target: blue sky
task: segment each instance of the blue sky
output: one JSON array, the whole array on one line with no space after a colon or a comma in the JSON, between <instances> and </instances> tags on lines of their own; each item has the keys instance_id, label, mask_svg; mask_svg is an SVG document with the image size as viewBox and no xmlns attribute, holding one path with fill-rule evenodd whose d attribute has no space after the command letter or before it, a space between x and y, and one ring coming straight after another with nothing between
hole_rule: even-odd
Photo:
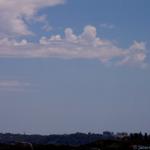
<instances>
[{"instance_id":1,"label":"blue sky","mask_svg":"<svg viewBox=\"0 0 150 150\"><path fill-rule=\"evenodd\" d=\"M25 1L15 0L11 2L8 0L0 0L0 97L0 115L1 123L0 132L28 133L30 134L35 133L44 134L82 132L100 132L107 130L118 132L124 131L131 132L150 132L149 128L150 120L149 116L150 112L149 105L150 107L150 71L149 67L150 59L149 55L150 39L149 29L150 23L149 16L150 12L149 8L150 4L150 0L116 0L112 1L106 0L36 0Z\"/></svg>"}]
</instances>

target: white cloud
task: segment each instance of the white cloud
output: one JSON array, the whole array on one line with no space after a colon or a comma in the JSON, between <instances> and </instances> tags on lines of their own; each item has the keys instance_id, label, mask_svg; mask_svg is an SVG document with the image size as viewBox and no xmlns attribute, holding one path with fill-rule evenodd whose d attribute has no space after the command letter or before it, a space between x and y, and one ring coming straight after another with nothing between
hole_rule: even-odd
<instances>
[{"instance_id":1,"label":"white cloud","mask_svg":"<svg viewBox=\"0 0 150 150\"><path fill-rule=\"evenodd\" d=\"M63 4L66 0L0 0L0 57L38 58L53 57L65 58L69 59L73 58L92 59L97 59L104 63L108 63L110 62L119 65L133 65L144 66L146 65L145 61L147 57L146 48L146 44L143 42L139 42L135 41L129 48L125 49L118 46L114 43L112 41L103 39L97 36L97 32L95 27L91 25L88 25L84 27L83 31L80 35L76 35L71 28L66 28L64 32L64 36L57 34L50 37L41 37L37 43L29 42L26 39L16 40L16 35L29 35L34 34L29 29L26 22L31 21L40 22L44 23L42 29L49 32L52 28L47 21L47 16L43 14L44 15L37 16L39 10L45 7L56 6L54 5ZM105 24L100 24L100 27L112 29L115 25Z\"/></svg>"},{"instance_id":2,"label":"white cloud","mask_svg":"<svg viewBox=\"0 0 150 150\"><path fill-rule=\"evenodd\" d=\"M54 57L70 59L76 58L89 59L97 59L103 63L107 64L111 62L111 63L119 65L134 65L143 66L145 65L146 53L146 48L145 43L136 41L130 46L126 49L118 47L116 44L108 40L102 39L99 37L97 37L96 28L93 26L89 25L85 27L83 31L80 35L76 35L71 28L66 28L64 32L65 32L65 36L57 35L53 35L50 37L42 37L39 41L38 43L31 43L24 39L20 41L17 41L13 39L3 38L5 39L0 39L0 57L12 57L33 58L43 58Z\"/></svg>"},{"instance_id":3,"label":"white cloud","mask_svg":"<svg viewBox=\"0 0 150 150\"><path fill-rule=\"evenodd\" d=\"M63 4L66 0L0 0L0 57L31 58L37 58L54 57L71 59L75 58L90 59L97 59L106 64L110 62L114 64L121 65L132 65L145 66L145 61L147 56L146 53L146 46L144 42L139 42L135 41L129 48L125 49L118 46L114 43L112 41L103 39L97 36L97 32L95 27L91 25L85 26L81 34L77 35L73 32L72 28L66 28L64 32L64 36L57 34L50 37L41 37L37 43L30 42L25 39L16 40L16 35L29 35L34 34L29 29L26 22L31 21L40 22L44 23L42 29L49 32L52 28L47 21L47 16L43 14L39 16L37 14L38 10L45 7L54 6L59 4ZM100 27L105 28L110 28L110 29L114 28L114 25L108 24L101 24Z\"/></svg>"},{"instance_id":4,"label":"white cloud","mask_svg":"<svg viewBox=\"0 0 150 150\"><path fill-rule=\"evenodd\" d=\"M80 37L82 39L80 40L85 40L87 42L93 42L91 41L95 40L97 32L96 34L96 28L93 26L89 25L84 28L84 32L82 33Z\"/></svg>"},{"instance_id":5,"label":"white cloud","mask_svg":"<svg viewBox=\"0 0 150 150\"><path fill-rule=\"evenodd\" d=\"M65 31L65 37L68 42L72 42L75 43L77 42L77 36L72 32L74 31L70 28L66 28Z\"/></svg>"},{"instance_id":6,"label":"white cloud","mask_svg":"<svg viewBox=\"0 0 150 150\"><path fill-rule=\"evenodd\" d=\"M24 89L29 87L30 85L30 83L22 81L16 80L0 80L0 90L7 91L23 91Z\"/></svg>"},{"instance_id":7,"label":"white cloud","mask_svg":"<svg viewBox=\"0 0 150 150\"><path fill-rule=\"evenodd\" d=\"M4 36L5 35L12 35L16 34L21 35L28 35L33 34L32 31L29 30L27 24L26 25L25 20L27 21L32 19L38 21L43 21L45 20L43 16L37 16L37 11L42 8L44 7L53 6L55 5L64 3L64 0L0 0L0 34ZM48 24L46 24L47 26L48 29Z\"/></svg>"},{"instance_id":8,"label":"white cloud","mask_svg":"<svg viewBox=\"0 0 150 150\"><path fill-rule=\"evenodd\" d=\"M122 64L126 64L135 65L133 64L140 65L141 67L145 67L146 65L146 63L144 63L147 56L146 53L146 44L144 42L140 42L134 41L134 42L126 52L127 53L123 60L119 63Z\"/></svg>"},{"instance_id":9,"label":"white cloud","mask_svg":"<svg viewBox=\"0 0 150 150\"><path fill-rule=\"evenodd\" d=\"M100 28L113 29L115 28L115 25L111 24L103 23L101 25L100 23Z\"/></svg>"},{"instance_id":10,"label":"white cloud","mask_svg":"<svg viewBox=\"0 0 150 150\"><path fill-rule=\"evenodd\" d=\"M136 41L134 41L133 45L131 45L130 49L134 49L138 50L142 51L140 50L145 50L146 48L146 47L144 42L140 42L140 43Z\"/></svg>"}]
</instances>

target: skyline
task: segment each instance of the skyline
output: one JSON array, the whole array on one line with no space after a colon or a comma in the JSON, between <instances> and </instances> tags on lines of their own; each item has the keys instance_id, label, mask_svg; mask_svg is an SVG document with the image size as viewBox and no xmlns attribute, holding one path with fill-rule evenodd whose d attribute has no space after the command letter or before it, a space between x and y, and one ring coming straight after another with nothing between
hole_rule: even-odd
<instances>
[{"instance_id":1,"label":"skyline","mask_svg":"<svg viewBox=\"0 0 150 150\"><path fill-rule=\"evenodd\" d=\"M2 120L0 132L35 133L39 134L85 132L97 132L107 130L117 132L150 132L149 126L150 122L149 114L150 98L150 66L150 57L149 53L150 43L150 36L149 32L150 20L149 18L150 10L149 11L150 1L146 0L141 1L139 0L117 0L113 1L105 0L31 0L15 0L11 1L7 0L0 0L0 97L0 120Z\"/></svg>"}]
</instances>

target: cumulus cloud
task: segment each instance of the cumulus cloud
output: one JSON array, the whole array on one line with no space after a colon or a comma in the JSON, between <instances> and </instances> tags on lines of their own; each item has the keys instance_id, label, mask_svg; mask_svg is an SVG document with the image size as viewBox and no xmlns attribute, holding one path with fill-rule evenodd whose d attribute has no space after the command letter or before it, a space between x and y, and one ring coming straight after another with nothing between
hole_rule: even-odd
<instances>
[{"instance_id":1,"label":"cumulus cloud","mask_svg":"<svg viewBox=\"0 0 150 150\"><path fill-rule=\"evenodd\" d=\"M122 64L128 64L132 65L136 64L142 66L140 67L145 67L146 65L146 63L144 63L147 56L146 53L146 44L144 42L140 42L134 41L134 42L129 48L126 52L127 53L123 60L119 63Z\"/></svg>"},{"instance_id":2,"label":"cumulus cloud","mask_svg":"<svg viewBox=\"0 0 150 150\"><path fill-rule=\"evenodd\" d=\"M33 34L32 31L29 30L27 25L26 23L27 21L32 19L36 21L44 21L45 23L45 19L44 16L37 16L37 11L43 7L54 6L58 4L63 4L64 2L64 0L0 0L0 34L4 36L5 35L15 35L13 34L20 35L28 35ZM49 27L47 23L46 24L44 28L48 28Z\"/></svg>"},{"instance_id":3,"label":"cumulus cloud","mask_svg":"<svg viewBox=\"0 0 150 150\"><path fill-rule=\"evenodd\" d=\"M31 43L24 39L17 41L13 39L10 39L6 38L0 39L0 57L11 57L34 58L46 58L53 57L71 59L81 58L84 59L97 59L103 63L106 64L111 62L112 63L116 65L134 65L143 66L145 65L146 55L146 44L143 42L139 42L135 41L129 48L125 49L120 47L114 43L112 41L103 39L97 36L96 28L94 26L88 25L86 26L85 26L82 33L78 35L75 34L71 28L66 28L64 32L64 36L59 35L53 35L49 37L41 37L41 38L38 43Z\"/></svg>"},{"instance_id":4,"label":"cumulus cloud","mask_svg":"<svg viewBox=\"0 0 150 150\"><path fill-rule=\"evenodd\" d=\"M22 81L16 80L0 80L0 90L7 91L21 91L30 86L30 83Z\"/></svg>"}]
</instances>

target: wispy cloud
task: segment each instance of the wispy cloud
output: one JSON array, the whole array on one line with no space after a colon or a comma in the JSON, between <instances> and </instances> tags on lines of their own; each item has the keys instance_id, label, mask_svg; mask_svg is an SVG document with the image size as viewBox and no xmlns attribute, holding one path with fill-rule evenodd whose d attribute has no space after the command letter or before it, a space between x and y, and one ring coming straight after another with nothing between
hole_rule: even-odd
<instances>
[{"instance_id":1,"label":"wispy cloud","mask_svg":"<svg viewBox=\"0 0 150 150\"><path fill-rule=\"evenodd\" d=\"M103 23L101 25L100 23L100 28L113 29L115 28L115 25L111 24Z\"/></svg>"},{"instance_id":2,"label":"wispy cloud","mask_svg":"<svg viewBox=\"0 0 150 150\"><path fill-rule=\"evenodd\" d=\"M45 24L45 20L43 16L38 16L37 14L38 10L44 7L54 6L59 4L63 4L64 2L64 0L0 0L0 35L29 35L33 34L32 31L30 31L26 23L27 22L32 20L37 21L44 21ZM48 27L47 21L46 24Z\"/></svg>"},{"instance_id":3,"label":"wispy cloud","mask_svg":"<svg viewBox=\"0 0 150 150\"><path fill-rule=\"evenodd\" d=\"M0 91L23 91L27 88L30 87L31 84L28 82L21 81L17 80L0 80Z\"/></svg>"},{"instance_id":4,"label":"wispy cloud","mask_svg":"<svg viewBox=\"0 0 150 150\"><path fill-rule=\"evenodd\" d=\"M0 57L5 57L10 58L8 57L23 58L43 58L54 57L72 59L80 58L83 59L97 59L101 62L105 64L110 63L117 65L124 65L141 66L145 66L146 62L147 53L146 52L146 46L145 42L138 42L136 41L126 49L120 47L111 41L97 36L97 34L96 27L90 25L86 25L82 33L78 35L75 34L71 28L66 28L64 32L64 36L59 35L53 35L49 37L41 37L39 41L40 42L35 43L29 42L25 39L19 40L21 41L16 41L15 39L3 38L0 39Z\"/></svg>"}]
</instances>

